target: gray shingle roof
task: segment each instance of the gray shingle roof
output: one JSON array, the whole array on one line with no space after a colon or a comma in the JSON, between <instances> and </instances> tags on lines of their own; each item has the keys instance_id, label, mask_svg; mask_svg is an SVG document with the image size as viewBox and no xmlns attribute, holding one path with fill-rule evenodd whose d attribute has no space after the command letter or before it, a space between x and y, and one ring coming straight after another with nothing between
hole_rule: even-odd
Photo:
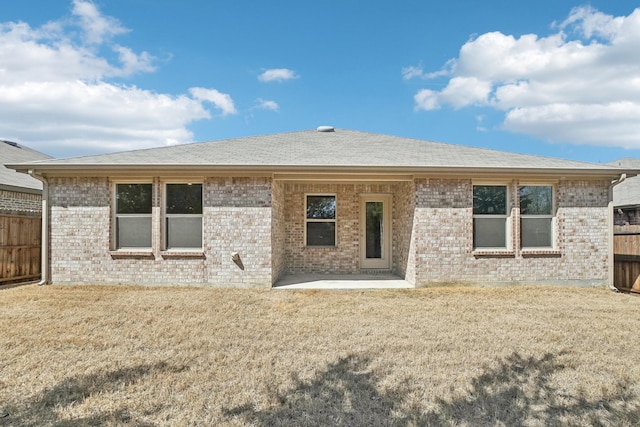
<instances>
[{"instance_id":1,"label":"gray shingle roof","mask_svg":"<svg viewBox=\"0 0 640 427\"><path fill-rule=\"evenodd\" d=\"M15 191L19 191L25 189L29 192L29 190L42 190L42 182L27 175L15 171L6 167L5 164L27 162L44 159L50 159L51 157L47 155L15 143L7 141L0 140L0 189L7 189Z\"/></svg>"},{"instance_id":2,"label":"gray shingle roof","mask_svg":"<svg viewBox=\"0 0 640 427\"><path fill-rule=\"evenodd\" d=\"M317 168L347 171L351 168L378 170L436 170L440 168L455 169L517 169L566 171L573 170L598 173L608 172L616 175L617 167L492 150L342 129L333 132L320 132L312 130L198 143L67 159L59 159L40 162L34 167L39 170L68 168L73 169L81 166L117 169L143 167L189 166L215 168L234 167L238 169L251 169L258 168L280 171L290 168Z\"/></svg>"}]
</instances>

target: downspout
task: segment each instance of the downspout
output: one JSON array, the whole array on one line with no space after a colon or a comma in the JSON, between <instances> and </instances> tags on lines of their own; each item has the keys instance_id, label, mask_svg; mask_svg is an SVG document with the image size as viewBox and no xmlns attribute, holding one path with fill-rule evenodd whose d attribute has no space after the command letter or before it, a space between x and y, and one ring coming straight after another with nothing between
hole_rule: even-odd
<instances>
[{"instance_id":1,"label":"downspout","mask_svg":"<svg viewBox=\"0 0 640 427\"><path fill-rule=\"evenodd\" d=\"M608 204L608 225L609 231L608 235L609 245L609 252L608 285L609 289L617 293L618 291L614 284L614 217L613 194L613 188L619 184L626 180L626 174L621 174L620 178L611 182L609 187Z\"/></svg>"},{"instance_id":2,"label":"downspout","mask_svg":"<svg viewBox=\"0 0 640 427\"><path fill-rule=\"evenodd\" d=\"M48 182L43 176L36 173L31 168L28 172L30 176L42 182L43 184L42 203L41 226L41 279L37 284L37 286L41 286L47 283L48 279L48 269L49 265L48 258L49 247L48 230L49 217L48 210L49 187Z\"/></svg>"}]
</instances>

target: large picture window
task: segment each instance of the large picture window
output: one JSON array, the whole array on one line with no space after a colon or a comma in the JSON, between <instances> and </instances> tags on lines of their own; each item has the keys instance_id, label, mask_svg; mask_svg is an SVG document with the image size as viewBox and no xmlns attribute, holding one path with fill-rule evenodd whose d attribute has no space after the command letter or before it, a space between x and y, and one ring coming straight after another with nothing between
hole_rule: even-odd
<instances>
[{"instance_id":1,"label":"large picture window","mask_svg":"<svg viewBox=\"0 0 640 427\"><path fill-rule=\"evenodd\" d=\"M133 183L129 184L116 184L115 201L115 245L116 249L138 248L150 248L152 244L152 184L148 183Z\"/></svg>"},{"instance_id":2,"label":"large picture window","mask_svg":"<svg viewBox=\"0 0 640 427\"><path fill-rule=\"evenodd\" d=\"M537 185L535 186L521 186L519 190L521 225L521 248L544 247L548 248L553 246L553 214L554 210L553 197L553 186L546 186Z\"/></svg>"},{"instance_id":3,"label":"large picture window","mask_svg":"<svg viewBox=\"0 0 640 427\"><path fill-rule=\"evenodd\" d=\"M306 198L306 217L305 221L306 233L306 246L335 246L336 242L336 198L332 195L308 195Z\"/></svg>"},{"instance_id":4,"label":"large picture window","mask_svg":"<svg viewBox=\"0 0 640 427\"><path fill-rule=\"evenodd\" d=\"M202 215L203 211L202 196L202 184L166 184L165 200L166 198L165 211L165 245L166 249L198 249L202 248Z\"/></svg>"},{"instance_id":5,"label":"large picture window","mask_svg":"<svg viewBox=\"0 0 640 427\"><path fill-rule=\"evenodd\" d=\"M473 243L475 248L496 248L503 249L507 247L507 185L473 185Z\"/></svg>"}]
</instances>

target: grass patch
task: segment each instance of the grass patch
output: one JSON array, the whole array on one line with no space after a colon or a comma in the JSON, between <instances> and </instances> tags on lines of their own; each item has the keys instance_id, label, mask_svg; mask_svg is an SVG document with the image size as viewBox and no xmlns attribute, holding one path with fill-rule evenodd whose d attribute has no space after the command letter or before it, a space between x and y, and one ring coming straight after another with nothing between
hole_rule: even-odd
<instances>
[{"instance_id":1,"label":"grass patch","mask_svg":"<svg viewBox=\"0 0 640 427\"><path fill-rule=\"evenodd\" d=\"M398 291L309 291L81 286L51 286L39 288L32 285L0 290L0 418L0 425L129 425L134 426L187 425L375 425L640 425L640 337L634 321L640 318L640 299L599 288L545 287L445 288Z\"/></svg>"}]
</instances>

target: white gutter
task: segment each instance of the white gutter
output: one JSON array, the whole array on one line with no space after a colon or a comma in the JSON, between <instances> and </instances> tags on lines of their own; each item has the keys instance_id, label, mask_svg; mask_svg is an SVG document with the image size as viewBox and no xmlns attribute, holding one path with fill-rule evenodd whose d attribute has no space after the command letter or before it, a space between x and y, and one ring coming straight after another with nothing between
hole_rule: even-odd
<instances>
[{"instance_id":1,"label":"white gutter","mask_svg":"<svg viewBox=\"0 0 640 427\"><path fill-rule=\"evenodd\" d=\"M110 164L106 163L80 164L22 163L24 164L8 164L4 166L24 173L36 167L39 173L54 173L58 176L113 176L116 169L118 174L149 175L149 173L182 174L187 170L194 175L207 174L226 174L246 176L253 174L259 175L276 173L287 174L295 173L310 174L324 173L329 174L406 174L432 176L489 176L498 175L537 176L596 177L607 176L616 177L623 173L637 175L640 169L627 170L616 167L591 169L587 168L530 168L515 166L494 166L488 167L411 165L405 166L363 165L273 164L239 164L172 163L148 164L134 163Z\"/></svg>"},{"instance_id":2,"label":"white gutter","mask_svg":"<svg viewBox=\"0 0 640 427\"><path fill-rule=\"evenodd\" d=\"M626 180L627 176L626 174L621 174L617 180L612 181L609 187L608 204L609 246L609 257L608 286L613 292L618 292L618 290L614 284L614 217L613 192L613 188Z\"/></svg>"},{"instance_id":3,"label":"white gutter","mask_svg":"<svg viewBox=\"0 0 640 427\"><path fill-rule=\"evenodd\" d=\"M29 175L43 183L42 200L41 227L41 279L37 284L37 286L41 286L47 283L48 279L48 269L49 265L48 258L49 247L48 230L49 217L48 212L49 187L47 179L36 173L31 169L28 171Z\"/></svg>"}]
</instances>

